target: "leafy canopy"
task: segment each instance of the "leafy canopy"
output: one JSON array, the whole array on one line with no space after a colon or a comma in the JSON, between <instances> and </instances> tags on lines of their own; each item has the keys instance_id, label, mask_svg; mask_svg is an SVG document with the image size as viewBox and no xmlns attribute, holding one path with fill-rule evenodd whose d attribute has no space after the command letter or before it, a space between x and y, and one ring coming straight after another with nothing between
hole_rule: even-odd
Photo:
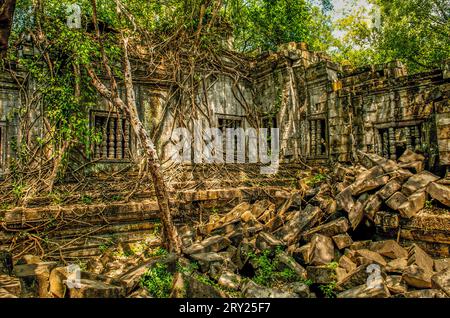
<instances>
[{"instance_id":1,"label":"leafy canopy","mask_svg":"<svg viewBox=\"0 0 450 318\"><path fill-rule=\"evenodd\" d=\"M357 66L370 63L381 63L397 59L405 63L408 67L411 73L439 67L442 61L450 56L450 2L446 0L369 0L374 8L378 8L381 15L381 24L379 28L374 28L370 17L374 18L375 11L367 8L362 8L343 18L336 24L335 28L346 33L339 45L336 55L339 60L348 62Z\"/></svg>"}]
</instances>

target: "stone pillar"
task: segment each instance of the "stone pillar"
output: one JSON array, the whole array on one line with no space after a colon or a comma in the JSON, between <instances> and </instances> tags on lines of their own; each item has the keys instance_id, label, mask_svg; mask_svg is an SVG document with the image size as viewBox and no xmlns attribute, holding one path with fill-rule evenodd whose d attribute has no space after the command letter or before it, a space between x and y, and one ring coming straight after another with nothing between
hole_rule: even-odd
<instances>
[{"instance_id":1,"label":"stone pillar","mask_svg":"<svg viewBox=\"0 0 450 318\"><path fill-rule=\"evenodd\" d=\"M419 126L415 126L414 129L415 142L416 146L421 145L421 139Z\"/></svg>"},{"instance_id":2,"label":"stone pillar","mask_svg":"<svg viewBox=\"0 0 450 318\"><path fill-rule=\"evenodd\" d=\"M102 149L102 145L98 144L95 144L95 148L94 153L95 159L100 159L101 157Z\"/></svg>"},{"instance_id":3,"label":"stone pillar","mask_svg":"<svg viewBox=\"0 0 450 318\"><path fill-rule=\"evenodd\" d=\"M411 150L413 148L412 146L412 142L411 133L414 127L405 127L404 130L405 128L406 144L406 148Z\"/></svg>"},{"instance_id":4,"label":"stone pillar","mask_svg":"<svg viewBox=\"0 0 450 318\"><path fill-rule=\"evenodd\" d=\"M383 130L383 132L381 136L382 142L382 153L384 157L389 158L389 135L387 130Z\"/></svg>"},{"instance_id":5,"label":"stone pillar","mask_svg":"<svg viewBox=\"0 0 450 318\"><path fill-rule=\"evenodd\" d=\"M316 123L316 152L317 156L323 155L322 154L322 146L321 129L322 129L321 124L321 120L317 120Z\"/></svg>"},{"instance_id":6,"label":"stone pillar","mask_svg":"<svg viewBox=\"0 0 450 318\"><path fill-rule=\"evenodd\" d=\"M2 126L0 126L0 170L3 166L4 162L4 151L3 146L5 135L6 135L4 131L4 127Z\"/></svg>"},{"instance_id":7,"label":"stone pillar","mask_svg":"<svg viewBox=\"0 0 450 318\"><path fill-rule=\"evenodd\" d=\"M311 154L310 152L311 157L314 157L316 154L316 148L317 143L316 136L316 122L315 120L311 120L310 123L311 142Z\"/></svg>"},{"instance_id":8,"label":"stone pillar","mask_svg":"<svg viewBox=\"0 0 450 318\"><path fill-rule=\"evenodd\" d=\"M123 134L122 129L122 119L120 118L117 119L116 136L116 157L117 159L121 159L123 158L122 149L122 138Z\"/></svg>"},{"instance_id":9,"label":"stone pillar","mask_svg":"<svg viewBox=\"0 0 450 318\"><path fill-rule=\"evenodd\" d=\"M102 128L102 143L101 147L102 151L101 152L101 156L103 159L107 159L108 144L107 128L106 124L105 122Z\"/></svg>"},{"instance_id":10,"label":"stone pillar","mask_svg":"<svg viewBox=\"0 0 450 318\"><path fill-rule=\"evenodd\" d=\"M395 160L397 159L396 152L395 142L396 142L395 134L395 130L392 126L390 129L389 127L389 145L390 159Z\"/></svg>"},{"instance_id":11,"label":"stone pillar","mask_svg":"<svg viewBox=\"0 0 450 318\"><path fill-rule=\"evenodd\" d=\"M114 131L114 121L116 121L112 118L109 118L108 123L108 127L107 131L109 140L108 145L108 159L113 159L115 158L114 147L115 134Z\"/></svg>"}]
</instances>

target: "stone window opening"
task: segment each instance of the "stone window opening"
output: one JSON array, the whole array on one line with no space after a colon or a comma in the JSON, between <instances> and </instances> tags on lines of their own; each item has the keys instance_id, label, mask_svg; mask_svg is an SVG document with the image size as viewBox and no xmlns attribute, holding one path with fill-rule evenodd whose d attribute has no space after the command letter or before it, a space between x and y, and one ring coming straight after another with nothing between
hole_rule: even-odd
<instances>
[{"instance_id":1,"label":"stone window opening","mask_svg":"<svg viewBox=\"0 0 450 318\"><path fill-rule=\"evenodd\" d=\"M421 147L422 141L421 137L422 133L421 125L410 125L412 126L398 127L393 127L378 129L379 136L381 141L381 155L389 159L395 160L399 157L408 149L415 151L419 147Z\"/></svg>"},{"instance_id":2,"label":"stone window opening","mask_svg":"<svg viewBox=\"0 0 450 318\"><path fill-rule=\"evenodd\" d=\"M271 117L266 117L262 118L262 124L261 128L266 128L267 130L267 146L269 153L271 153L272 147L272 128L278 128L277 124L277 120L275 116L269 116Z\"/></svg>"},{"instance_id":3,"label":"stone window opening","mask_svg":"<svg viewBox=\"0 0 450 318\"><path fill-rule=\"evenodd\" d=\"M94 157L96 160L107 161L116 161L129 160L131 153L131 134L129 122L125 117L120 115L106 112L93 112L93 122L95 131L101 133L101 142L95 145L94 152Z\"/></svg>"},{"instance_id":4,"label":"stone window opening","mask_svg":"<svg viewBox=\"0 0 450 318\"><path fill-rule=\"evenodd\" d=\"M229 117L221 116L219 117L218 118L218 128L221 132L222 134L223 152L223 157L225 161L227 157L226 151L227 143L227 137L226 130L229 129L233 129L244 128L243 125L243 119L239 117ZM238 158L238 141L239 143L238 137L235 135L233 136L234 140L234 160L236 161Z\"/></svg>"},{"instance_id":5,"label":"stone window opening","mask_svg":"<svg viewBox=\"0 0 450 318\"><path fill-rule=\"evenodd\" d=\"M324 112L326 104L326 102L318 102L320 103L315 103L314 106L312 106L311 112L315 114L322 113Z\"/></svg>"},{"instance_id":6,"label":"stone window opening","mask_svg":"<svg viewBox=\"0 0 450 318\"><path fill-rule=\"evenodd\" d=\"M315 119L309 121L310 141L310 157L316 158L325 157L327 156L327 128L325 119Z\"/></svg>"},{"instance_id":7,"label":"stone window opening","mask_svg":"<svg viewBox=\"0 0 450 318\"><path fill-rule=\"evenodd\" d=\"M7 147L6 138L7 138L6 133L6 123L4 122L0 122L0 170L4 168L6 161L6 145Z\"/></svg>"}]
</instances>

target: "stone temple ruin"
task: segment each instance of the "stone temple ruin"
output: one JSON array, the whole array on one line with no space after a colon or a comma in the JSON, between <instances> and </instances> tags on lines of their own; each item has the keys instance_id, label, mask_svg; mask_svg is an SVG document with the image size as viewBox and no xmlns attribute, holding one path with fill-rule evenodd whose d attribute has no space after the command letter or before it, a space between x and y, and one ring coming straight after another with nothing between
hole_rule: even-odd
<instances>
[{"instance_id":1,"label":"stone temple ruin","mask_svg":"<svg viewBox=\"0 0 450 318\"><path fill-rule=\"evenodd\" d=\"M281 47L278 52L263 54L256 58L238 62L223 56L223 63L231 68L242 68L242 64L246 64L250 70L247 77L236 80L227 75L215 73L207 79L197 96L197 102L205 107L203 112L198 115L203 127L232 128L262 127L280 129L281 162L311 161L318 162L350 162L357 150L378 154L386 158L396 159L407 149L418 150L426 155L427 168L443 174L450 165L450 141L449 124L450 116L448 103L450 74L448 61L439 69L409 76L405 67L398 61L385 64L352 69L336 64L323 54L309 51L306 43L291 43ZM171 131L178 123L176 115L170 113L169 89L170 79L165 78L164 70L160 70L161 82L147 81L144 72L136 71L135 79L139 110L142 121L157 141L161 157L167 160L170 144ZM100 163L113 164L128 160L136 150L136 142L133 138L127 120L109 111L107 103L99 102L98 106L92 109L90 115L90 125L103 128L103 143L96 147L93 159L101 159ZM18 132L13 113L19 101L19 88L7 74L0 74L0 169L6 170L9 158L13 155L10 144Z\"/></svg>"},{"instance_id":2,"label":"stone temple ruin","mask_svg":"<svg viewBox=\"0 0 450 318\"><path fill-rule=\"evenodd\" d=\"M246 297L315 297L307 285L292 285L290 291L278 292L250 281L242 284L234 272L245 273L252 264L242 251L251 248L275 251L277 246L285 246L285 251L276 255L277 264L320 286L336 283L337 297L449 297L450 218L448 214L450 188L448 178L450 163L450 61L445 61L440 69L413 75L398 61L355 69L337 64L324 54L310 51L305 43L290 43L280 47L278 51L253 58L236 55L222 55L223 69L240 69L243 76L235 76L230 72L211 71L194 94L199 111L180 111L172 97L172 80L164 67L158 68L151 80L139 65L135 66L134 78L139 116L155 142L164 165L170 167L173 128L184 125L193 130L194 121L201 124L202 128L280 128L280 169L276 175L263 177L254 172L254 165L228 164L219 167L207 164L184 163L175 182L168 182L174 216L187 258L200 264L200 271L228 289L239 290ZM159 246L160 239L147 234L158 231L158 208L151 191L135 191L130 200L114 200L114 178L122 177L121 181L137 176L132 172L120 177L122 166L133 163L138 154L138 146L127 118L112 110L107 102L100 100L89 112L90 125L102 132L102 141L94 146L86 164L78 163L89 175L91 185L83 188L86 193L98 187L105 187L112 192L108 202L81 204L79 196L72 196L65 205L52 204L47 196L34 198L26 206L0 210L3 229L0 233L0 250L11 250L21 256L21 264L15 264L15 277L3 277L0 262L0 294L21 295L19 278L37 277L39 297L125 297L137 291L141 275L156 261L141 256L119 261L105 251L113 237L124 251L131 244L142 241L148 246ZM0 75L0 172L5 173L14 154L13 140L20 134L15 114L21 96L19 87L9 74ZM174 280L173 297L224 297L223 292L178 273ZM81 258L89 259L88 270L81 273L82 289L64 287L67 271L55 263L63 256L66 263ZM365 290L369 264L378 264L388 274L382 289ZM48 229L44 231L46 241L21 241L16 232ZM40 136L39 110L35 110L34 117L38 123L30 134ZM176 285L184 280L189 280L190 290L177 290ZM34 251L49 261L22 254ZM104 177L99 171L115 171L114 177ZM174 262L170 255L163 261L172 266ZM328 179L321 174L317 180L313 173L329 173ZM436 207L429 207L428 198L435 200ZM27 89L33 90L31 79Z\"/></svg>"}]
</instances>

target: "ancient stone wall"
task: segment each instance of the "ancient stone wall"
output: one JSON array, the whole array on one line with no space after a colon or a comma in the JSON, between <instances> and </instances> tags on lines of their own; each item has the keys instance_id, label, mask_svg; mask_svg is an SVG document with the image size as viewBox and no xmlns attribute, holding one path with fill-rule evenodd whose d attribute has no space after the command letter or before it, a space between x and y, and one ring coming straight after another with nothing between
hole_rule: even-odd
<instances>
[{"instance_id":1,"label":"ancient stone wall","mask_svg":"<svg viewBox=\"0 0 450 318\"><path fill-rule=\"evenodd\" d=\"M448 96L444 97L444 91L448 85L448 81L444 79L442 70L436 70L425 73L408 76L405 68L399 61L382 65L378 65L344 74L338 86L339 104L349 108L353 114L353 134L357 148L364 151L377 153L395 160L407 149L421 150L428 154L428 162L430 167L437 165L439 156L438 139L436 132L436 117L441 111L436 107L437 103L448 103Z\"/></svg>"},{"instance_id":2,"label":"ancient stone wall","mask_svg":"<svg viewBox=\"0 0 450 318\"><path fill-rule=\"evenodd\" d=\"M426 154L429 168L450 165L449 62L444 63L442 68L409 76L405 67L397 61L381 65L369 66L357 69L344 68L323 54L309 51L305 43L290 43L280 47L279 52L263 54L256 58L244 58L240 61L235 61L224 56L224 64L230 69L242 69L242 63L247 65L247 73L242 76L234 76L229 73L210 72L196 88L194 100L184 100L174 89L173 83L162 75L160 82L146 78L145 72L136 71L135 84L139 115L156 143L162 159L168 160L172 147L171 136L174 128L187 127L194 133L194 123L200 123L201 130L211 127L226 128L246 128L251 127L280 128L281 158L283 162L310 161L349 161L356 157L356 150L377 153L395 160L405 149L421 150ZM123 162L132 162L138 148L127 123L112 113L108 102L100 102L90 113L90 124L107 126L103 144L96 146L93 159L98 160L97 167L102 167ZM6 165L12 134L15 124L12 113L19 101L18 88L7 74L0 74L0 116L2 166ZM108 127L104 117L112 117ZM184 107L179 106L180 100L184 101Z\"/></svg>"},{"instance_id":3,"label":"ancient stone wall","mask_svg":"<svg viewBox=\"0 0 450 318\"><path fill-rule=\"evenodd\" d=\"M4 170L9 157L11 156L11 146L10 148L11 141L16 134L16 131L14 123L14 116L13 112L19 100L19 89L12 78L7 74L0 72L0 172Z\"/></svg>"},{"instance_id":4,"label":"ancient stone wall","mask_svg":"<svg viewBox=\"0 0 450 318\"><path fill-rule=\"evenodd\" d=\"M448 102L449 98L448 61L442 68L419 74L408 76L406 68L398 61L380 65L370 66L354 70L346 69L322 56L304 51L292 45L286 47L285 54L272 62L273 71L256 77L256 97L255 101L260 109L277 109L276 104L281 100L282 105L279 109L276 117L282 132L282 147L285 160L290 158L319 159L331 159L339 161L349 161L355 157L356 150L377 153L395 160L407 149L421 150L427 155L429 168L448 165ZM295 90L289 90L290 85L294 86Z\"/></svg>"}]
</instances>

